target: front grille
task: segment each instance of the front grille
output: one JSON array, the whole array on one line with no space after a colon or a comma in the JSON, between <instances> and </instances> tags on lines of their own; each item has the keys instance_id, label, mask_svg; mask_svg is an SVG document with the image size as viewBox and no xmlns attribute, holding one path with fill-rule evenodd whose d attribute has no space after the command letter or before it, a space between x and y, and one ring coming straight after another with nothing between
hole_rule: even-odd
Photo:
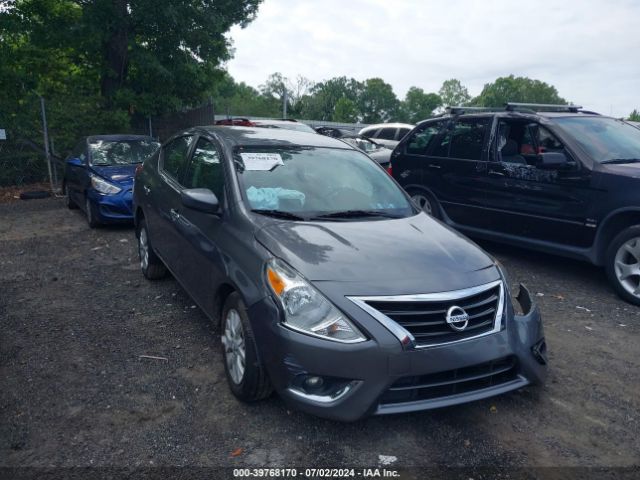
<instances>
[{"instance_id":1,"label":"front grille","mask_svg":"<svg viewBox=\"0 0 640 480\"><path fill-rule=\"evenodd\" d=\"M517 359L513 355L485 363L453 370L419 376L404 377L395 382L380 398L380 404L385 405L428 400L462 394L492 387L496 387L517 379L518 375Z\"/></svg>"},{"instance_id":2,"label":"front grille","mask_svg":"<svg viewBox=\"0 0 640 480\"><path fill-rule=\"evenodd\" d=\"M464 291L453 292L410 296L386 297L379 299L372 297L362 299L369 307L395 322L414 336L417 346L426 346L457 341L491 332L496 326L496 321L502 309L502 282L495 282L483 288L469 289L469 293L465 295ZM469 316L468 324L463 331L455 331L446 321L447 311L454 306L461 307Z\"/></svg>"}]
</instances>

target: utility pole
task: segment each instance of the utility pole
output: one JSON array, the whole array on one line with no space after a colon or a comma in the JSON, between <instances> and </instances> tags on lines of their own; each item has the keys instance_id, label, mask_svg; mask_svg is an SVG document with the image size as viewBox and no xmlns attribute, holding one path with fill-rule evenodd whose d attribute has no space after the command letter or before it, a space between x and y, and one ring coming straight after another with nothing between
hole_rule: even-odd
<instances>
[{"instance_id":1,"label":"utility pole","mask_svg":"<svg viewBox=\"0 0 640 480\"><path fill-rule=\"evenodd\" d=\"M283 83L283 119L286 119L287 117L287 90L285 85Z\"/></svg>"},{"instance_id":2,"label":"utility pole","mask_svg":"<svg viewBox=\"0 0 640 480\"><path fill-rule=\"evenodd\" d=\"M44 144L45 148L45 153L46 157L51 190L52 194L55 193L54 188L52 172L51 159L50 145L49 140L47 124L44 97L40 96L41 111L43 127Z\"/></svg>"}]
</instances>

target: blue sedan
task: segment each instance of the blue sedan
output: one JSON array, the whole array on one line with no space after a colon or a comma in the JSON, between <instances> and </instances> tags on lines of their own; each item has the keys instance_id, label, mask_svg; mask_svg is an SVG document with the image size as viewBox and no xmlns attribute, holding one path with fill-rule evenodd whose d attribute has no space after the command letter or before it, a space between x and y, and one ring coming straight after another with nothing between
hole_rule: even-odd
<instances>
[{"instance_id":1,"label":"blue sedan","mask_svg":"<svg viewBox=\"0 0 640 480\"><path fill-rule=\"evenodd\" d=\"M136 135L100 135L86 137L81 140L66 161L63 183L63 190L66 196L67 206L71 209L80 208L85 211L88 223L91 228L104 224L133 222L132 195L133 181L136 169L147 158L155 153L160 144L151 137Z\"/></svg>"}]
</instances>

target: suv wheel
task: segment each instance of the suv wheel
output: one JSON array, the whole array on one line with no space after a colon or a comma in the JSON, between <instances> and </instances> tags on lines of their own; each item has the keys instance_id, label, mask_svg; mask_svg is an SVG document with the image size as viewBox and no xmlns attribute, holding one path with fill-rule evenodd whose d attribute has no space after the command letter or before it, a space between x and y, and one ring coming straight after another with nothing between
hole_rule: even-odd
<instances>
[{"instance_id":1,"label":"suv wheel","mask_svg":"<svg viewBox=\"0 0 640 480\"><path fill-rule=\"evenodd\" d=\"M431 216L435 218L440 218L438 206L435 200L428 194L420 190L412 190L408 192L412 199L414 203L426 213Z\"/></svg>"},{"instance_id":2,"label":"suv wheel","mask_svg":"<svg viewBox=\"0 0 640 480\"><path fill-rule=\"evenodd\" d=\"M141 269L144 276L150 280L160 279L166 275L166 268L161 259L154 252L151 244L145 220L141 219L138 224L137 232L138 242L138 249Z\"/></svg>"},{"instance_id":3,"label":"suv wheel","mask_svg":"<svg viewBox=\"0 0 640 480\"><path fill-rule=\"evenodd\" d=\"M606 258L606 270L608 278L613 285L617 293L624 299L636 305L640 305L640 226L633 226L624 230L614 238L607 251Z\"/></svg>"},{"instance_id":4,"label":"suv wheel","mask_svg":"<svg viewBox=\"0 0 640 480\"><path fill-rule=\"evenodd\" d=\"M271 395L272 387L263 366L258 359L253 332L246 312L246 308L240 296L234 292L226 300L222 314L222 332L221 336L225 373L232 393L240 400L249 402L263 399Z\"/></svg>"}]
</instances>

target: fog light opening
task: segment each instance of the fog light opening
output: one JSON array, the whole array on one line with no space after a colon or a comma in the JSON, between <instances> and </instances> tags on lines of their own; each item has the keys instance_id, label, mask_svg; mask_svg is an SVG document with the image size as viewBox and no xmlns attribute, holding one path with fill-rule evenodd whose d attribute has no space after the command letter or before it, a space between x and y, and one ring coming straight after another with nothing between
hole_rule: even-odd
<instances>
[{"instance_id":1,"label":"fog light opening","mask_svg":"<svg viewBox=\"0 0 640 480\"><path fill-rule=\"evenodd\" d=\"M311 374L300 374L293 378L290 383L290 389L306 395L324 399L328 401L340 397L350 390L353 381L349 379L315 375Z\"/></svg>"}]
</instances>

